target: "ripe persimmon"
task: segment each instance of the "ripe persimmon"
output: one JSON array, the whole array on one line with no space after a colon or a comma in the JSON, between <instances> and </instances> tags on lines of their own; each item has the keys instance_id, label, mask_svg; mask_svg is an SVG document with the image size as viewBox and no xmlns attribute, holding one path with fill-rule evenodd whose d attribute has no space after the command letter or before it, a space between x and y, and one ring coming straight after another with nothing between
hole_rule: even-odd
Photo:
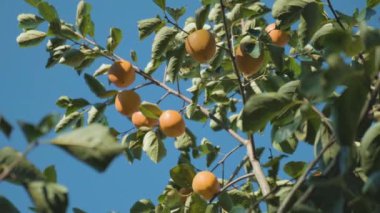
<instances>
[{"instance_id":1,"label":"ripe persimmon","mask_svg":"<svg viewBox=\"0 0 380 213\"><path fill-rule=\"evenodd\" d=\"M160 115L159 119L159 123L161 131L167 136L170 137L177 137L181 135L185 132L186 128L185 123L180 113L176 111L172 110L166 110Z\"/></svg>"},{"instance_id":2,"label":"ripe persimmon","mask_svg":"<svg viewBox=\"0 0 380 213\"><path fill-rule=\"evenodd\" d=\"M146 117L141 111L137 111L133 113L131 118L132 122L137 128L142 127L152 127L158 124L158 120Z\"/></svg>"},{"instance_id":3,"label":"ripe persimmon","mask_svg":"<svg viewBox=\"0 0 380 213\"><path fill-rule=\"evenodd\" d=\"M208 31L203 29L202 29L191 33L186 39L185 44L186 51L192 58L200 63L204 63L208 61L215 55L216 49L216 44L214 36Z\"/></svg>"},{"instance_id":4,"label":"ripe persimmon","mask_svg":"<svg viewBox=\"0 0 380 213\"><path fill-rule=\"evenodd\" d=\"M281 47L285 46L289 41L290 40L290 36L284 31L277 29L276 28L276 24L274 23L270 24L265 28L265 30L268 34L271 39L273 44Z\"/></svg>"},{"instance_id":5,"label":"ripe persimmon","mask_svg":"<svg viewBox=\"0 0 380 213\"><path fill-rule=\"evenodd\" d=\"M135 112L139 110L139 105L140 107L141 101L140 96L135 92L132 90L125 90L123 91L118 93L115 99L115 107L118 112L129 117Z\"/></svg>"},{"instance_id":6,"label":"ripe persimmon","mask_svg":"<svg viewBox=\"0 0 380 213\"><path fill-rule=\"evenodd\" d=\"M235 61L239 71L243 73L247 77L256 73L259 71L263 63L264 58L264 54L263 53L257 58L253 58L250 54L245 51L244 50L244 44L239 44L235 51Z\"/></svg>"},{"instance_id":7,"label":"ripe persimmon","mask_svg":"<svg viewBox=\"0 0 380 213\"><path fill-rule=\"evenodd\" d=\"M130 62L124 60L120 60L113 63L108 72L108 77L109 81L113 83L116 86L122 88L122 87L126 87L132 84L135 80L135 70Z\"/></svg>"},{"instance_id":8,"label":"ripe persimmon","mask_svg":"<svg viewBox=\"0 0 380 213\"><path fill-rule=\"evenodd\" d=\"M220 185L217 179L217 178L212 172L208 171L201 171L196 174L193 179L192 184L193 191L198 194L202 197L207 200L209 200L220 191Z\"/></svg>"}]
</instances>

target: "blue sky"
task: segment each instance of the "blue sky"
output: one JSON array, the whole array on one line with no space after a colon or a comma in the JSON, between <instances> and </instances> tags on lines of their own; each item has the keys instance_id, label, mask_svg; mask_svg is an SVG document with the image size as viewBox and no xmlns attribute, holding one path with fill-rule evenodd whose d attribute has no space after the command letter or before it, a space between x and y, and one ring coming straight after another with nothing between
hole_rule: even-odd
<instances>
[{"instance_id":1,"label":"blue sky","mask_svg":"<svg viewBox=\"0 0 380 213\"><path fill-rule=\"evenodd\" d=\"M48 55L43 44L37 47L29 48L19 48L16 42L16 37L22 31L18 28L16 18L19 13L36 13L35 9L31 7L22 1L2 0L0 4L0 25L3 29L0 35L1 44L0 61L1 74L0 83L0 114L5 116L15 127L18 120L22 120L36 123L45 115L52 112L63 113L55 104L58 97L64 95L75 98L83 97L95 103L98 99L91 93L85 84L84 79L80 77L70 68L62 65L58 65L52 69L45 70L45 65ZM99 173L74 159L62 151L49 145L41 145L27 157L41 169L55 163L58 174L58 182L69 188L70 208L78 207L89 212L106 212L112 210L126 213L134 202L142 198L150 198L155 203L157 195L162 192L169 178L169 169L175 166L179 154L174 147L173 140L169 139L165 141L168 151L167 157L160 163L156 165L145 156L131 166L122 155L116 159L104 173ZM138 66L144 68L149 59L151 47L152 37L142 41L138 41L137 20L154 17L161 12L150 0L135 1L111 0L109 1L87 1L93 5L92 16L95 23L95 37L98 42L104 44L109 33L109 27L118 27L123 31L124 37L116 53L129 60L130 50L136 50L139 57ZM221 153L225 153L237 144L230 136L223 132L213 133L205 126L187 121L188 126L198 137L198 144L202 138L206 137L215 144L222 146ZM32 205L26 193L21 187L2 182L0 182L0 194L5 195L18 207L21 212L28 212L28 207ZM48 1L57 7L61 17L69 22L74 23L77 1L66 1L52 0ZM25 149L26 142L21 132L16 128L9 141L0 133L0 147L11 146L21 151ZM110 123L120 131L129 129L131 125L128 120L117 113L111 106L106 112ZM172 7L185 6L187 10L187 16L194 14L194 10L200 5L199 1L189 0L168 0L167 4ZM363 8L364 1L354 0L348 1L340 0L334 2L335 6L345 12L351 13L355 7ZM148 87L138 92L144 100L155 102L164 92L153 87ZM245 153L243 149L239 151L226 164L227 176ZM163 102L161 108L166 109L173 108L178 110L182 102L175 98L170 97ZM311 148L303 144L298 151L297 157L307 160L312 158ZM266 130L264 135L256 137L258 146L266 146L271 143ZM91 73L102 63L110 63L106 60L102 59L95 62L86 72ZM195 163L199 169L206 169L205 159L202 158ZM371 23L378 23L380 14L376 14ZM137 78L136 85L143 82L143 78ZM273 1L266 1L267 5L272 5ZM217 169L217 175L221 176L221 171Z\"/></svg>"}]
</instances>

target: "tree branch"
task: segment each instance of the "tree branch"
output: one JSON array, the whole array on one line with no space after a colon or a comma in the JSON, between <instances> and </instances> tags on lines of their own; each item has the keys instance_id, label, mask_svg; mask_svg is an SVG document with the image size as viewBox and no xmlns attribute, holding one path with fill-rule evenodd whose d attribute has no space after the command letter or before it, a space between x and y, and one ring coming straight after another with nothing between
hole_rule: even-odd
<instances>
[{"instance_id":1,"label":"tree branch","mask_svg":"<svg viewBox=\"0 0 380 213\"><path fill-rule=\"evenodd\" d=\"M225 154L223 158L219 161L218 162L210 171L212 172L213 171L220 165L225 162L226 159L227 161L227 158L240 148L244 145L243 144L239 144L239 145L235 147L230 151L226 154Z\"/></svg>"},{"instance_id":2,"label":"tree branch","mask_svg":"<svg viewBox=\"0 0 380 213\"><path fill-rule=\"evenodd\" d=\"M270 192L270 188L263 171L260 164L259 160L256 158L255 151L255 145L254 138L252 134L248 134L248 142L246 143L247 153L248 156L253 168L253 172L254 172L258 182L261 190L264 195L268 194ZM233 69L236 76L237 76L237 80L239 85L239 89L244 105L246 102L246 98L242 81L241 82L241 77L237 66L233 52L233 45L231 39L231 35L229 30L225 13L225 6L223 2L223 0L220 0L220 3L222 12L223 22L226 33L228 49L229 49L228 53L233 65Z\"/></svg>"},{"instance_id":3,"label":"tree branch","mask_svg":"<svg viewBox=\"0 0 380 213\"><path fill-rule=\"evenodd\" d=\"M297 191L302 185L305 181L309 172L313 169L318 162L323 156L323 154L336 142L333 140L325 146L317 156L308 166L306 170L299 178L296 183L291 190L288 195L281 204L277 212L280 213L284 213L288 211L291 207L291 201Z\"/></svg>"}]
</instances>

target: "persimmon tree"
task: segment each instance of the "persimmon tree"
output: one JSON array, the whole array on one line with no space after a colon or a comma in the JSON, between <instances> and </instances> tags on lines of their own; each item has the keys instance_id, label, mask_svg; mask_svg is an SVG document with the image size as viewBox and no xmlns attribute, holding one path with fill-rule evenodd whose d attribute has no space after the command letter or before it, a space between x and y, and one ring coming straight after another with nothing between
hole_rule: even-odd
<instances>
[{"instance_id":1,"label":"persimmon tree","mask_svg":"<svg viewBox=\"0 0 380 213\"><path fill-rule=\"evenodd\" d=\"M158 15L137 22L140 40L154 34L150 62L143 68L132 65L138 56L132 52L130 61L115 53L124 33L118 28L111 28L105 43L95 43L95 24L91 18L91 5L82 0L78 3L75 24L61 19L58 11L50 2L39 0L24 0L36 10L36 14L22 14L18 16L19 25L23 30L17 38L20 47L36 46L45 41L48 54L46 68L52 68L57 64L64 64L73 68L98 98L98 103L91 103L84 97L57 97L56 105L64 110L63 116L46 115L38 124L19 123L29 145L21 153L10 147L0 149L1 179L24 187L34 203L36 212L66 212L68 203L68 189L57 182L54 167L41 171L26 159L27 154L41 144L40 139L52 131L57 133L57 137L49 139L51 145L57 146L99 172L103 172L117 155L125 155L130 164L146 155L157 164L167 155L164 140L175 137L175 146L180 154L177 165L168 172L171 178L156 201L141 199L131 207L130 212L374 212L380 211L380 125L376 122L379 118L380 62L380 30L366 24L380 0L367 0L366 7L356 10L354 14L345 14L334 8L331 1L307 0L276 0L272 6L259 1L237 0L201 0L202 6L182 23L178 21L185 13L186 8L173 8L163 0L148 2L158 6ZM224 155L218 156L221 144L213 144L206 139L196 140L197 133L186 127L186 120L208 123L213 132L226 131L236 143L236 147ZM259 157L266 151L256 145L254 135L263 131L267 125L271 128L272 147L284 154L266 160ZM280 168L280 161L296 152L297 143L306 143L315 148L313 162L290 161ZM118 132L116 127L107 120L106 108L113 108L131 120L136 127L126 132ZM246 156L233 156L241 158L233 173L217 178L212 172L227 161L237 149L246 149ZM165 91L155 103L146 101L147 97L140 97L137 90L148 85ZM167 96L174 96L183 101L185 106L175 106L171 109L161 109L160 104ZM200 171L192 164L192 160L206 155L205 159L210 171ZM0 197L0 207L7 212L19 212L5 197ZM0 129L8 137L13 127L1 116ZM96 71L86 69L100 58L107 58L110 64L102 64ZM185 93L178 88L188 79L192 83ZM136 80L135 75L143 76L143 81L136 87L129 86ZM270 23L265 17L269 13L277 21ZM287 174L292 179L285 179L279 172ZM41 31L41 25L47 25L47 31ZM164 72L163 81L156 77ZM247 174L239 176L241 169ZM85 212L76 208L73 212Z\"/></svg>"}]
</instances>

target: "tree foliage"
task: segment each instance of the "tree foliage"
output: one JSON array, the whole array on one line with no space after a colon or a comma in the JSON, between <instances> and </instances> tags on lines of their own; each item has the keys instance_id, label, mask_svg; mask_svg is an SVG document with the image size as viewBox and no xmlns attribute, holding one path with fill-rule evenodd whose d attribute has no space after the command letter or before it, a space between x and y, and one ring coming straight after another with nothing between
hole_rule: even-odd
<instances>
[{"instance_id":1,"label":"tree foliage","mask_svg":"<svg viewBox=\"0 0 380 213\"><path fill-rule=\"evenodd\" d=\"M130 212L220 212L221 208L224 212L380 212L379 194L380 190L379 92L380 88L380 29L366 25L379 1L367 0L366 7L356 10L354 14L344 14L335 9L330 1L310 0L276 0L272 6L259 1L202 0L199 8L193 12L193 17L184 17L186 7L173 8L164 0L154 0L158 10L157 16L141 20L137 24L140 41L153 35L151 59L144 68L135 67L135 72L144 78L142 85L131 89L136 91L140 88L151 84L167 91L156 103L142 102L140 110L146 118L157 119L161 116L160 102L169 95L176 96L186 104L182 111L186 119L202 123L209 121L209 127L214 131L227 131L239 146L219 159L220 144L215 145L205 138L200 138L187 127L185 134L175 138L175 146L179 153L178 165L167 171L171 178L156 201L141 199L131 207ZM25 152L21 153L8 146L0 150L0 179L24 186L35 205L36 212L66 212L69 194L68 189L58 183L53 165L42 172L26 159L26 154L40 144L40 139L54 130L58 135L48 141L99 172L104 171L116 156L125 155L130 164L146 155L155 163L159 163L168 154L163 141L167 139L159 127L139 127L127 132L118 132L107 119L106 109L111 109L118 91L107 85L101 76L107 73L112 63L123 58L115 53L123 37L123 32L118 28L112 26L104 44L94 42L95 24L91 17L91 4L82 0L78 2L75 23L69 23L59 17L59 8L43 0L25 0L29 5L35 8L35 13L21 13L17 18L22 31L16 40L21 48L47 43L48 58L45 68L51 68L58 64L64 64L74 69L84 81L92 93L98 98L96 103L90 103L85 97L75 98L64 96L58 97L56 105L65 111L61 116L47 115L37 124L18 122L28 144ZM219 179L224 188L208 202L191 190L192 180L197 171L191 160L203 157L209 170L213 170L226 162L232 153L242 147L247 148L247 156L243 156L230 179ZM186 53L185 40L190 33L203 27L212 33L217 43L216 54L207 64L200 64ZM256 59L263 55L263 64L258 73L244 75L237 69L234 50L242 43L246 54ZM271 129L272 147L282 153L267 160L259 159L264 150L256 146L253 135L262 132L268 125ZM298 143L305 143L314 147L315 160L307 163L301 159L280 165L284 158L296 152ZM270 15L275 19L276 29L286 32L290 37L288 45L284 47L273 44L270 35L265 29L269 23L266 15ZM0 131L9 137L14 127L0 115ZM0 197L0 208L10 212L19 212L5 197ZM108 58L111 64L103 64L93 71L86 69L100 58ZM181 93L175 86L189 79L192 83L185 93ZM165 72L164 81L158 80L157 72ZM131 52L133 61L137 61L137 52ZM235 177L243 168L247 174ZM247 181L242 185L235 184L242 180ZM74 212L85 212L75 207Z\"/></svg>"}]
</instances>

